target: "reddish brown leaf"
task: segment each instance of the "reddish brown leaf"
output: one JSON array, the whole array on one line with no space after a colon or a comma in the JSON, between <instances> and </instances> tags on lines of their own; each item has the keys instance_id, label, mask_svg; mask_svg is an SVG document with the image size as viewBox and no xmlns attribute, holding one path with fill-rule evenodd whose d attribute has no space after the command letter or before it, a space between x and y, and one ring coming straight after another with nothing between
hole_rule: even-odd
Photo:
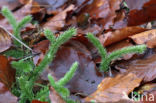
<instances>
[{"instance_id":1,"label":"reddish brown leaf","mask_svg":"<svg viewBox=\"0 0 156 103\"><path fill-rule=\"evenodd\" d=\"M122 0L94 0L90 5L90 3L83 8L80 13L78 17L78 19L82 19L80 18L84 16L81 15L85 15L83 14L88 13L91 18L92 19L96 19L98 23L103 25L105 29L109 29L110 26L113 25L114 21L115 16L116 18L116 12L114 12L120 8L120 4Z\"/></svg>"},{"instance_id":2,"label":"reddish brown leaf","mask_svg":"<svg viewBox=\"0 0 156 103\"><path fill-rule=\"evenodd\" d=\"M126 75L119 75L113 78L105 78L98 86L96 91L92 94L86 98L85 99L86 102L91 102L91 100L95 100L95 102L99 102L110 103L117 102L123 100L123 99L130 100L128 97L128 94L133 91L134 88L138 86L139 86L140 83L142 79L138 78L135 74L130 73Z\"/></svg>"},{"instance_id":3,"label":"reddish brown leaf","mask_svg":"<svg viewBox=\"0 0 156 103\"><path fill-rule=\"evenodd\" d=\"M63 26L64 28L65 22L65 20L67 16L67 12L68 12L74 9L74 5L70 5L69 7L62 11L58 14L50 19L48 22L43 25L44 28L48 28L54 32L61 29Z\"/></svg>"},{"instance_id":4,"label":"reddish brown leaf","mask_svg":"<svg viewBox=\"0 0 156 103\"><path fill-rule=\"evenodd\" d=\"M135 74L140 78L142 78L144 82L146 82L154 80L156 77L156 69L155 71L156 63L156 54L153 54L145 58L141 57L143 58L134 58L130 60L122 62L121 62L116 66L120 68L118 68L122 73L126 73L124 72L128 73L130 72Z\"/></svg>"},{"instance_id":5,"label":"reddish brown leaf","mask_svg":"<svg viewBox=\"0 0 156 103\"><path fill-rule=\"evenodd\" d=\"M51 87L50 89L50 93L49 97L52 103L66 103L62 98L55 90L55 89Z\"/></svg>"},{"instance_id":6,"label":"reddish brown leaf","mask_svg":"<svg viewBox=\"0 0 156 103\"><path fill-rule=\"evenodd\" d=\"M6 86L6 87L10 88L11 87L13 82L14 82L15 78L15 70L11 68L10 63L6 57L1 55L0 56L0 62L1 60L0 65L0 82L3 82Z\"/></svg>"},{"instance_id":7,"label":"reddish brown leaf","mask_svg":"<svg viewBox=\"0 0 156 103\"><path fill-rule=\"evenodd\" d=\"M140 33L141 32L146 31L146 29L139 27L127 27L125 28L116 30L111 32L107 32L106 34L102 35L99 36L99 39L101 43L105 46L108 46L109 45L117 42L127 38L128 36L136 34L136 33Z\"/></svg>"},{"instance_id":8,"label":"reddish brown leaf","mask_svg":"<svg viewBox=\"0 0 156 103\"><path fill-rule=\"evenodd\" d=\"M148 44L146 45L150 48L156 47L156 29L154 29L152 30L147 31L134 35L129 37L137 44Z\"/></svg>"},{"instance_id":9,"label":"reddish brown leaf","mask_svg":"<svg viewBox=\"0 0 156 103\"><path fill-rule=\"evenodd\" d=\"M17 99L18 101L18 98L14 96L13 96L5 85L1 82L0 83L0 103L18 103Z\"/></svg>"},{"instance_id":10,"label":"reddish brown leaf","mask_svg":"<svg viewBox=\"0 0 156 103\"><path fill-rule=\"evenodd\" d=\"M7 32L2 28L0 26L0 52L2 52L6 50L11 47L12 43L11 45L11 39Z\"/></svg>"},{"instance_id":11,"label":"reddish brown leaf","mask_svg":"<svg viewBox=\"0 0 156 103\"><path fill-rule=\"evenodd\" d=\"M30 103L49 103L47 102L43 102L36 100L32 100L32 102Z\"/></svg>"},{"instance_id":12,"label":"reddish brown leaf","mask_svg":"<svg viewBox=\"0 0 156 103\"><path fill-rule=\"evenodd\" d=\"M144 4L141 8L142 9L137 9L139 8L141 7L138 5L137 4L136 2L132 2L135 3L136 3L134 9L135 7L135 9L131 10L128 16L128 26L134 26L142 24L148 22L155 20L156 20L156 14L153 12L156 12L156 0L142 0L141 3L140 2L140 0L137 2L140 3L140 4L144 3ZM137 6L139 6L137 8L136 10L136 5ZM132 0L127 0L130 1Z\"/></svg>"}]
</instances>

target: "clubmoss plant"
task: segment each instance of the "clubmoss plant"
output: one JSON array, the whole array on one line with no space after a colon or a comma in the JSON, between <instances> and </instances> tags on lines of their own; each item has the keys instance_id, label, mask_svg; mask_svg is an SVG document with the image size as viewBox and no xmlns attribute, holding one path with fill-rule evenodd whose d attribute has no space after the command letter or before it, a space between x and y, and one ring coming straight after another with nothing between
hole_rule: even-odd
<instances>
[{"instance_id":1,"label":"clubmoss plant","mask_svg":"<svg viewBox=\"0 0 156 103\"><path fill-rule=\"evenodd\" d=\"M135 53L143 53L146 49L146 45L142 45L132 46L120 49L120 50L115 51L108 55L107 51L106 50L100 42L92 33L88 33L87 36L88 39L92 42L95 47L97 47L98 50L101 56L102 60L100 67L100 71L103 72L107 71L109 67L111 61L116 59L124 55L124 54Z\"/></svg>"},{"instance_id":2,"label":"clubmoss plant","mask_svg":"<svg viewBox=\"0 0 156 103\"><path fill-rule=\"evenodd\" d=\"M71 103L75 102L73 101L68 98L70 95L70 93L68 89L64 87L65 85L66 84L71 80L74 74L78 67L78 62L77 62L73 63L73 64L70 69L65 75L64 77L59 80L60 81L55 82L54 78L50 75L48 75L48 78L52 87L58 92L67 103Z\"/></svg>"},{"instance_id":3,"label":"clubmoss plant","mask_svg":"<svg viewBox=\"0 0 156 103\"><path fill-rule=\"evenodd\" d=\"M29 14L29 16L25 16L20 22L17 22L17 21L10 10L6 7L3 7L2 10L3 17L4 15L6 19L7 17L8 22L12 25L13 31L14 36L18 39L22 41L22 39L20 35L20 32L21 28L25 27L25 25L31 22L32 18ZM21 45L18 41L17 43L17 40L14 40L14 44L15 42L16 46L20 46Z\"/></svg>"},{"instance_id":4,"label":"clubmoss plant","mask_svg":"<svg viewBox=\"0 0 156 103\"><path fill-rule=\"evenodd\" d=\"M23 59L21 59L17 61L12 61L12 68L13 66L16 70L16 81L13 86L12 91L13 94L19 97L19 103L26 103L27 101L31 102L33 100L37 99L37 100L50 102L49 99L49 85L46 86L41 84L37 84L35 83L39 76L46 67L54 58L57 51L61 45L67 41L73 36L76 34L76 29L74 28L70 28L70 29L66 31L58 37L56 38L52 32L50 30L46 29L45 28L44 33L47 38L51 43L50 44L49 49L45 55L45 56L41 62L38 66L34 65L32 58L32 56L29 56ZM3 7L2 10L2 14L6 17L13 28L13 33L15 37L14 44L15 45L19 48L21 48L22 44L24 44L20 35L20 31L22 27L24 27L27 23L31 22L32 18L31 16L27 16L18 23L17 23L15 18L11 12L7 7ZM50 79L50 82L54 87L59 94L64 98L69 97L69 90L63 87L73 76L77 68L78 64L76 61L71 67L71 69L66 73L64 77L54 84L52 83L52 79ZM41 87L40 91L39 91L36 93L34 93L34 86L37 85ZM11 54L14 55L14 52L11 51ZM31 52L31 50L32 49L27 49L30 50L30 51L27 52ZM55 87L56 84L59 87ZM24 54L24 50L20 52L23 52ZM48 78L54 78L52 77L48 76L50 77ZM68 99L66 99L69 101L72 101Z\"/></svg>"},{"instance_id":5,"label":"clubmoss plant","mask_svg":"<svg viewBox=\"0 0 156 103\"><path fill-rule=\"evenodd\" d=\"M51 43L50 48L49 46L49 50L45 55L45 56L41 62L38 66L30 65L32 63L28 63L25 59L24 61L22 60L12 62L13 67L17 69L16 70L20 72L17 76L17 80L20 90L20 103L25 103L26 100L28 100L30 101L36 98L38 98L40 100L45 100L45 97L49 96L48 95L48 90L46 86L39 92L35 95L34 93L33 95L33 88L35 84L35 82L38 78L38 77L49 63L52 61L58 49L62 44L70 39L76 32L76 31L73 27L62 34L57 38L53 35L51 31L47 29L44 31L45 35L49 40ZM74 73L76 70L78 63L74 63L70 70L61 80L57 82L57 85L61 85L61 87L62 88L56 91L61 92L63 92L59 94L66 93L67 93L68 90L66 89L61 89L63 88L64 88L63 85L64 85L73 77ZM69 96L68 94L66 97ZM48 101L47 99L46 101ZM42 94L44 95L41 95Z\"/></svg>"}]
</instances>

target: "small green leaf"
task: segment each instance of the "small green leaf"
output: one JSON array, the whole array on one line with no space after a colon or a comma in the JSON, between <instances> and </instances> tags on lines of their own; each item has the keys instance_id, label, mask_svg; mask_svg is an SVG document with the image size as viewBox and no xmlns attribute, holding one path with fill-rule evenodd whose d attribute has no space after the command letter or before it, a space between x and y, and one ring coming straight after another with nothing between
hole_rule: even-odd
<instances>
[{"instance_id":1,"label":"small green leaf","mask_svg":"<svg viewBox=\"0 0 156 103\"><path fill-rule=\"evenodd\" d=\"M19 60L21 61L16 61L18 62L14 61L12 62L12 66L17 70L22 71L26 73L30 73L28 72L32 71L32 66L30 62L29 61L25 61Z\"/></svg>"}]
</instances>

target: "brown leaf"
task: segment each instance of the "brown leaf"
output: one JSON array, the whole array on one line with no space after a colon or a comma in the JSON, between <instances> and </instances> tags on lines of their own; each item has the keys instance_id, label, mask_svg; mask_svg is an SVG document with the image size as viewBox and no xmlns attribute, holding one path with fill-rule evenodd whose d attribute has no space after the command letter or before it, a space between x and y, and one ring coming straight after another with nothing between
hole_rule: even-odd
<instances>
[{"instance_id":1,"label":"brown leaf","mask_svg":"<svg viewBox=\"0 0 156 103\"><path fill-rule=\"evenodd\" d=\"M61 29L63 26L64 28L65 22L65 20L67 16L67 12L72 11L70 10L74 10L74 5L70 5L69 7L59 13L55 16L51 18L48 22L43 25L44 28L48 28L54 32Z\"/></svg>"},{"instance_id":2,"label":"brown leaf","mask_svg":"<svg viewBox=\"0 0 156 103\"><path fill-rule=\"evenodd\" d=\"M32 100L32 102L30 103L49 103L47 102L43 102L36 100Z\"/></svg>"},{"instance_id":3,"label":"brown leaf","mask_svg":"<svg viewBox=\"0 0 156 103\"><path fill-rule=\"evenodd\" d=\"M1 60L0 65L0 82L4 83L6 86L6 87L10 88L11 87L13 82L14 82L15 78L15 70L11 68L10 62L8 60L5 56L0 55L0 62Z\"/></svg>"},{"instance_id":4,"label":"brown leaf","mask_svg":"<svg viewBox=\"0 0 156 103\"><path fill-rule=\"evenodd\" d=\"M11 40L10 36L8 34L4 29L0 27L0 53L10 48L12 44L10 43L12 43Z\"/></svg>"},{"instance_id":5,"label":"brown leaf","mask_svg":"<svg viewBox=\"0 0 156 103\"><path fill-rule=\"evenodd\" d=\"M132 10L131 10L128 16L128 26L134 26L142 24L148 22L155 20L156 20L156 14L153 12L156 12L156 1L154 0L137 0L137 4L135 0L131 1L133 0L126 0L129 1L133 2L134 6L130 8L136 8ZM143 5L142 7L141 5L142 3ZM138 4L140 3L140 5L137 5ZM136 7L137 6L139 7Z\"/></svg>"},{"instance_id":6,"label":"brown leaf","mask_svg":"<svg viewBox=\"0 0 156 103\"><path fill-rule=\"evenodd\" d=\"M17 97L13 96L5 85L1 82L0 83L0 103L18 103L18 102L17 99L18 101Z\"/></svg>"},{"instance_id":7,"label":"brown leaf","mask_svg":"<svg viewBox=\"0 0 156 103\"><path fill-rule=\"evenodd\" d=\"M86 102L90 102L91 100L95 100L96 102L109 103L113 102L117 102L124 99L129 100L128 95L131 91L132 92L135 87L139 86L140 83L142 79L137 77L135 74L130 73L126 75L117 75L117 76L113 78L109 77L110 78L105 78L98 86L96 91L92 94L86 98L85 99Z\"/></svg>"},{"instance_id":8,"label":"brown leaf","mask_svg":"<svg viewBox=\"0 0 156 103\"><path fill-rule=\"evenodd\" d=\"M127 38L128 36L133 35L137 33L139 33L145 31L146 31L146 29L139 27L135 26L137 27L128 27L120 29L114 31L108 32L103 35L100 35L99 38L100 42L105 46L108 46L109 45L117 42Z\"/></svg>"},{"instance_id":9,"label":"brown leaf","mask_svg":"<svg viewBox=\"0 0 156 103\"><path fill-rule=\"evenodd\" d=\"M123 73L130 73L130 72L135 74L140 78L142 78L144 82L148 82L154 80L156 77L156 71L155 66L156 68L156 62L155 64L156 60L156 54L150 54L150 56L146 57L141 56L141 57L131 59L131 60L120 62L119 65L118 63L116 67L119 67L120 72Z\"/></svg>"},{"instance_id":10,"label":"brown leaf","mask_svg":"<svg viewBox=\"0 0 156 103\"><path fill-rule=\"evenodd\" d=\"M53 87L50 88L50 93L49 97L52 103L66 103L61 96L57 93Z\"/></svg>"},{"instance_id":11,"label":"brown leaf","mask_svg":"<svg viewBox=\"0 0 156 103\"><path fill-rule=\"evenodd\" d=\"M92 19L98 20L95 22L98 22L98 24L102 24L103 25L105 29L109 29L110 26L113 25L114 21L115 16L116 18L116 12L114 12L120 8L120 4L122 0L95 0L91 3L87 3L89 4L87 5L82 9L78 15L79 15L78 18L78 19L82 19L80 18L84 16L81 15L85 15L83 14L88 13L91 18Z\"/></svg>"},{"instance_id":12,"label":"brown leaf","mask_svg":"<svg viewBox=\"0 0 156 103\"><path fill-rule=\"evenodd\" d=\"M152 30L147 31L134 35L129 37L137 44L148 44L146 45L150 48L156 47L156 29L154 29Z\"/></svg>"}]
</instances>

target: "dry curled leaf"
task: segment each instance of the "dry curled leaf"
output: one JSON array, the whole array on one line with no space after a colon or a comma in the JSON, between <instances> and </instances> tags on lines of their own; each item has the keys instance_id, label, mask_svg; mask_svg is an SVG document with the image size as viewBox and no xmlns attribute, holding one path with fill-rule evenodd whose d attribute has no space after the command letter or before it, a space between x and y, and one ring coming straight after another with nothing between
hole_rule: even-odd
<instances>
[{"instance_id":1,"label":"dry curled leaf","mask_svg":"<svg viewBox=\"0 0 156 103\"><path fill-rule=\"evenodd\" d=\"M129 37L137 44L146 44L149 48L153 48L156 47L156 29L152 29L154 30L150 30L148 31L142 32L138 34L131 36Z\"/></svg>"},{"instance_id":2,"label":"dry curled leaf","mask_svg":"<svg viewBox=\"0 0 156 103\"><path fill-rule=\"evenodd\" d=\"M11 39L7 32L1 27L0 28L0 53L10 48L12 44Z\"/></svg>"},{"instance_id":3,"label":"dry curled leaf","mask_svg":"<svg viewBox=\"0 0 156 103\"><path fill-rule=\"evenodd\" d=\"M133 89L137 87L138 85L139 87L139 85L142 80L142 79L137 77L135 74L130 73L126 75L121 74L123 75L117 75L117 76L113 78L109 77L110 78L105 78L98 86L96 91L92 94L90 95L86 98L85 99L86 102L91 102L91 100L94 100L95 102L110 103L117 102L122 100L125 99L130 101L129 97L128 99L128 94L133 91Z\"/></svg>"}]
</instances>

